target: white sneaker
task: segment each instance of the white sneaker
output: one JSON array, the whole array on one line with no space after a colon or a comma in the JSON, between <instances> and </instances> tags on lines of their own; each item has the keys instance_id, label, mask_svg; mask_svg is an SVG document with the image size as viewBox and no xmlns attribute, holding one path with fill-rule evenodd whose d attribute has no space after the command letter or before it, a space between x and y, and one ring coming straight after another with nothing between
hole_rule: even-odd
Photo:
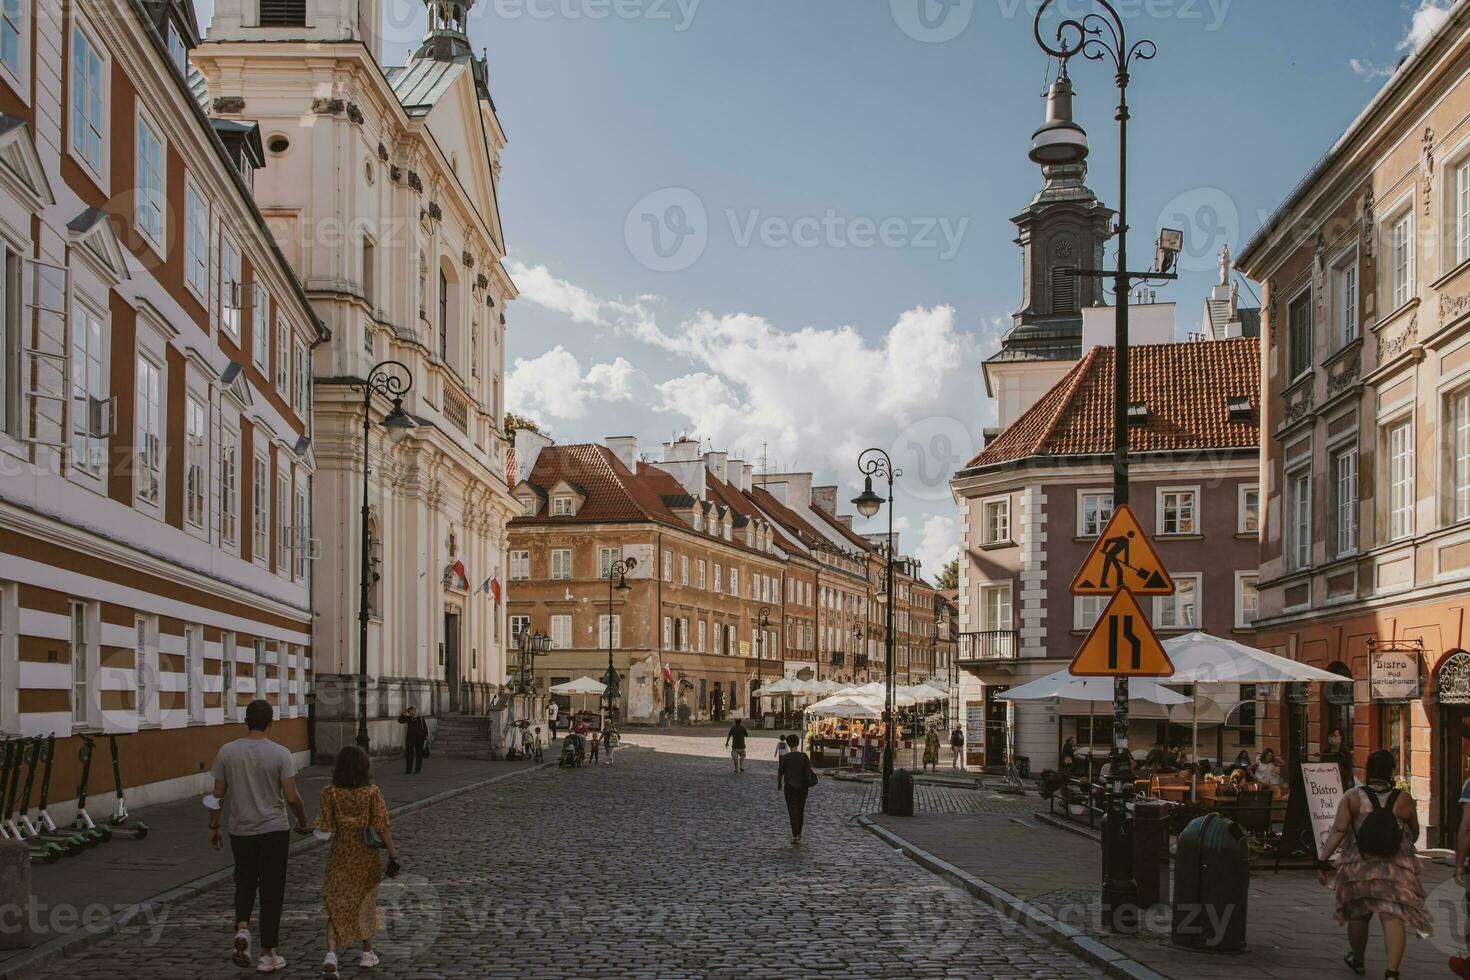
<instances>
[{"instance_id":1,"label":"white sneaker","mask_svg":"<svg viewBox=\"0 0 1470 980\"><path fill-rule=\"evenodd\" d=\"M238 967L248 968L250 964L250 945L251 937L248 929L241 929L235 934L231 959Z\"/></svg>"},{"instance_id":2,"label":"white sneaker","mask_svg":"<svg viewBox=\"0 0 1470 980\"><path fill-rule=\"evenodd\" d=\"M378 955L374 952L368 951L364 951L361 956L359 963L359 968L371 968L377 966L380 961Z\"/></svg>"},{"instance_id":3,"label":"white sneaker","mask_svg":"<svg viewBox=\"0 0 1470 980\"><path fill-rule=\"evenodd\" d=\"M277 971L285 968L286 962L284 958L277 953L263 953L260 957L256 967L257 971L264 973Z\"/></svg>"},{"instance_id":4,"label":"white sneaker","mask_svg":"<svg viewBox=\"0 0 1470 980\"><path fill-rule=\"evenodd\" d=\"M322 976L325 978L330 978L338 976L338 960L335 952L328 952L325 957L322 966Z\"/></svg>"}]
</instances>

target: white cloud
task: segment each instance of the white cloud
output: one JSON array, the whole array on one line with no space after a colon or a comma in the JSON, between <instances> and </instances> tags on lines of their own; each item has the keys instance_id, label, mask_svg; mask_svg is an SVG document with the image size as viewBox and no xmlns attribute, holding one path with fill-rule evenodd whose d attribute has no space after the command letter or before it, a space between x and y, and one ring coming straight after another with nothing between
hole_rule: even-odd
<instances>
[{"instance_id":1,"label":"white cloud","mask_svg":"<svg viewBox=\"0 0 1470 980\"><path fill-rule=\"evenodd\" d=\"M1404 35L1395 46L1395 50L1410 55L1431 39L1448 19L1456 0L1419 0L1419 4L1412 14ZM1386 78L1394 74L1398 64L1380 64L1357 58L1349 58L1349 65L1353 72L1366 80Z\"/></svg>"},{"instance_id":2,"label":"white cloud","mask_svg":"<svg viewBox=\"0 0 1470 980\"><path fill-rule=\"evenodd\" d=\"M1410 25L1405 36L1396 47L1401 51L1414 51L1431 39L1438 30L1448 19L1455 0L1421 0L1411 19Z\"/></svg>"},{"instance_id":3,"label":"white cloud","mask_svg":"<svg viewBox=\"0 0 1470 980\"><path fill-rule=\"evenodd\" d=\"M554 419L573 420L586 416L589 401L619 402L632 400L647 380L625 359L619 356L614 362L593 365L584 376L577 358L562 346L558 346L533 359L517 359L506 379L507 402L512 412L540 420Z\"/></svg>"},{"instance_id":4,"label":"white cloud","mask_svg":"<svg viewBox=\"0 0 1470 980\"><path fill-rule=\"evenodd\" d=\"M921 543L914 551L916 557L920 560L924 577L931 582L935 581L946 564L958 556L960 535L957 521L954 517L942 514L931 514L924 517Z\"/></svg>"},{"instance_id":5,"label":"white cloud","mask_svg":"<svg viewBox=\"0 0 1470 980\"><path fill-rule=\"evenodd\" d=\"M566 315L575 322L585 324L597 324L602 322L602 303L588 291L552 275L545 265L527 266L511 258L506 266L519 291L521 298L552 311Z\"/></svg>"}]
</instances>

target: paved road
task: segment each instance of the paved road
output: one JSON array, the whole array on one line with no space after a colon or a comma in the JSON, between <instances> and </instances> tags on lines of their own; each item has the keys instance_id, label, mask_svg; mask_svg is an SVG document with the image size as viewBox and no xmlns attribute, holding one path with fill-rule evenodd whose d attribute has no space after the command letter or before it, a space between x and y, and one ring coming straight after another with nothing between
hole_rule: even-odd
<instances>
[{"instance_id":1,"label":"paved road","mask_svg":"<svg viewBox=\"0 0 1470 980\"><path fill-rule=\"evenodd\" d=\"M673 735L633 732L613 765L572 771L547 768L458 797L406 817L395 827L406 872L383 890L386 933L380 933L381 977L664 978L839 977L1074 978L1100 975L888 849L850 819L866 809L866 787L827 780L814 790L803 846L791 847L766 737L754 740L747 773L732 774L718 734L697 731ZM229 889L219 888L172 910L161 923L106 940L38 975L73 978L78 976L197 977L255 976L228 963ZM319 881L324 853L314 851L293 863L282 951L290 962L284 976L316 976L323 949ZM352 959L343 975L362 974Z\"/></svg>"}]
</instances>

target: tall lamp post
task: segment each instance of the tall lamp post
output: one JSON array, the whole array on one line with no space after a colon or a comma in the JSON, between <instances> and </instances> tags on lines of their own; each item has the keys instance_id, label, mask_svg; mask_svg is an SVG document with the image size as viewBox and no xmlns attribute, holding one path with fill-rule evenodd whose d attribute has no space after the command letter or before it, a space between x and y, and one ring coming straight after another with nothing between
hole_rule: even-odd
<instances>
[{"instance_id":1,"label":"tall lamp post","mask_svg":"<svg viewBox=\"0 0 1470 980\"><path fill-rule=\"evenodd\" d=\"M375 365L364 382L351 385L352 390L363 390L362 435L363 439L362 488L360 523L359 660L356 743L367 753L370 745L367 722L368 627L369 620L368 601L371 570L369 504L369 445L371 434L373 396L380 394L392 400L392 407L380 422L392 444L399 444L417 424L403 408L402 397L412 388L413 376L402 362L388 360Z\"/></svg>"},{"instance_id":2,"label":"tall lamp post","mask_svg":"<svg viewBox=\"0 0 1470 980\"><path fill-rule=\"evenodd\" d=\"M853 628L854 646L853 675L853 682L857 682L859 667L866 673L867 665L867 658L863 643L863 631L860 623L855 623Z\"/></svg>"},{"instance_id":3,"label":"tall lamp post","mask_svg":"<svg viewBox=\"0 0 1470 980\"><path fill-rule=\"evenodd\" d=\"M546 654L550 648L550 637L543 632L531 633L528 631L518 634L518 648L520 655L518 667L518 694L528 694L534 690L534 661L536 657Z\"/></svg>"},{"instance_id":4,"label":"tall lamp post","mask_svg":"<svg viewBox=\"0 0 1470 980\"><path fill-rule=\"evenodd\" d=\"M873 477L887 480L888 523L887 546L885 550L885 653L884 676L885 689L884 712L884 742L881 790L881 807L884 814L890 814L890 787L893 765L894 706L895 699L894 610L893 486L895 478L903 473L895 469L887 452L877 447L865 450L859 457L859 468L865 477L865 490L851 502L864 518L874 518L885 502L873 489Z\"/></svg>"},{"instance_id":5,"label":"tall lamp post","mask_svg":"<svg viewBox=\"0 0 1470 980\"><path fill-rule=\"evenodd\" d=\"M1084 160L1088 153L1087 133L1071 119L1072 86L1066 67L1073 56L1113 64L1119 100L1115 118L1119 126L1117 240L1116 270L1080 270L1077 275L1113 279L1115 305L1114 408L1113 428L1114 508L1128 503L1129 297L1134 282L1177 279L1173 270L1183 243L1183 232L1170 229L1160 231L1154 272L1131 272L1127 263L1127 131L1130 114L1127 93L1133 63L1154 59L1158 49L1148 38L1130 44L1122 18L1109 0L1090 0L1101 10L1063 18L1055 28L1054 42L1048 42L1041 22L1056 0L1043 0L1035 14L1034 33L1040 49L1061 62L1061 72L1050 93L1048 120L1034 135L1029 158L1043 166L1068 166ZM1116 677L1114 689L1113 745L1107 779L1107 799L1103 828L1103 866L1102 905L1104 922L1115 932L1137 931L1138 898L1124 790L1133 780L1128 743L1128 678Z\"/></svg>"},{"instance_id":6,"label":"tall lamp post","mask_svg":"<svg viewBox=\"0 0 1470 980\"><path fill-rule=\"evenodd\" d=\"M626 582L626 574L636 568L637 560L631 557L617 559L610 563L607 574L609 590L608 595L608 660L607 669L604 679L607 704L605 723L610 724L613 716L614 701L618 694L617 686L618 680L613 661L614 642L613 637L613 606L615 593L626 594L630 588Z\"/></svg>"},{"instance_id":7,"label":"tall lamp post","mask_svg":"<svg viewBox=\"0 0 1470 980\"><path fill-rule=\"evenodd\" d=\"M763 665L765 649L765 633L769 626L769 618L770 608L762 605L757 612L756 630L757 660L757 691L763 686Z\"/></svg>"}]
</instances>

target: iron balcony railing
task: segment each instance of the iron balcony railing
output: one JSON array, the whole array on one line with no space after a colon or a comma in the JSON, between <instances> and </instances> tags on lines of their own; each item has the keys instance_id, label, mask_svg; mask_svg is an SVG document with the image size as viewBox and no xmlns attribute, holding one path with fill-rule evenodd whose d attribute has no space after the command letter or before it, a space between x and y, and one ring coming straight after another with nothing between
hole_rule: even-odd
<instances>
[{"instance_id":1,"label":"iron balcony railing","mask_svg":"<svg viewBox=\"0 0 1470 980\"><path fill-rule=\"evenodd\" d=\"M987 631L961 633L959 637L959 646L958 659L962 662L991 661L1006 661L1018 659L1019 653L1018 631L1014 630L991 630Z\"/></svg>"}]
</instances>

